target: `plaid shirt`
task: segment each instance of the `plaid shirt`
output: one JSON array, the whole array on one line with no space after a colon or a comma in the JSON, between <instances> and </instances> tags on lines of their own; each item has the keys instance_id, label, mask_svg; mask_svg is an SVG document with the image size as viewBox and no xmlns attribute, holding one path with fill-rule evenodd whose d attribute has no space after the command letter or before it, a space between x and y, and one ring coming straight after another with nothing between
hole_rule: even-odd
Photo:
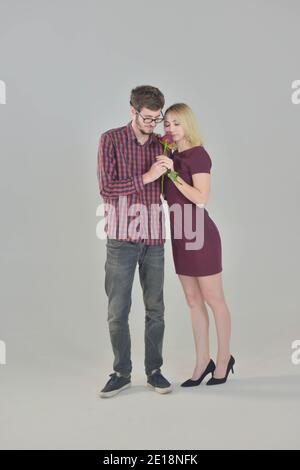
<instances>
[{"instance_id":1,"label":"plaid shirt","mask_svg":"<svg viewBox=\"0 0 300 470\"><path fill-rule=\"evenodd\" d=\"M105 204L105 218L106 224L105 231L110 238L137 242L141 241L149 245L158 245L165 243L164 221L164 214L160 197L161 177L151 183L144 185L142 175L147 172L155 161L156 156L163 154L163 147L156 134L151 134L147 142L142 145L137 141L131 122L128 125L106 131L100 136L99 143L97 165L97 175L100 193Z\"/></svg>"}]
</instances>

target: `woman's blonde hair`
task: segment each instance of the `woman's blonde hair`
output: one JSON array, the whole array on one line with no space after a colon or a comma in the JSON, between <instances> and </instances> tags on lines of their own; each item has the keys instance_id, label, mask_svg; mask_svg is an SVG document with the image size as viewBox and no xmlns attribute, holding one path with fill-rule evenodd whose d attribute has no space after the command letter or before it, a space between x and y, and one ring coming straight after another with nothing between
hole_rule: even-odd
<instances>
[{"instance_id":1,"label":"woman's blonde hair","mask_svg":"<svg viewBox=\"0 0 300 470\"><path fill-rule=\"evenodd\" d=\"M185 137L189 143L193 146L203 146L203 140L200 134L198 127L197 121L193 112L191 108L187 104L183 103L176 103L167 108L168 109L164 112L165 117L168 112L172 112L176 117L184 129L184 133ZM176 147L176 143L174 146Z\"/></svg>"}]
</instances>

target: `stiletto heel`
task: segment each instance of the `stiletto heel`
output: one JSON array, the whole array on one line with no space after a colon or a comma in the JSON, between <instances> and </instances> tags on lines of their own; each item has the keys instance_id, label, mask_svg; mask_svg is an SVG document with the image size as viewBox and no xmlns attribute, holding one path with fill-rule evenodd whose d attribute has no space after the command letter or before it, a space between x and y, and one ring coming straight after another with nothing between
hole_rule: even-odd
<instances>
[{"instance_id":1,"label":"stiletto heel","mask_svg":"<svg viewBox=\"0 0 300 470\"><path fill-rule=\"evenodd\" d=\"M221 384L226 382L230 371L233 373L234 373L233 365L235 364L235 360L233 356L231 356L228 363L226 373L224 377L222 378L214 378L212 374L212 378L205 384L208 385L214 385Z\"/></svg>"},{"instance_id":2,"label":"stiletto heel","mask_svg":"<svg viewBox=\"0 0 300 470\"><path fill-rule=\"evenodd\" d=\"M207 374L211 373L213 378L213 371L214 371L216 367L214 362L211 358L210 361L206 368L200 377L196 380L189 379L180 385L183 387L191 387L200 385L201 381L202 382L206 375L209 375Z\"/></svg>"}]
</instances>

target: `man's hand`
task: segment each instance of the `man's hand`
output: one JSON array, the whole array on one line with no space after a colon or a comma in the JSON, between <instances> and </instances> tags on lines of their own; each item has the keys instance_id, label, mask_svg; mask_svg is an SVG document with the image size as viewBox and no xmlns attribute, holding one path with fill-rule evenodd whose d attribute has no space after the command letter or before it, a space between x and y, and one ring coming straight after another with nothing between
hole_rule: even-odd
<instances>
[{"instance_id":1,"label":"man's hand","mask_svg":"<svg viewBox=\"0 0 300 470\"><path fill-rule=\"evenodd\" d=\"M143 175L143 180L144 184L147 184L152 182L159 178L166 172L167 168L162 162L156 162L154 163L153 163L150 169L144 174Z\"/></svg>"},{"instance_id":2,"label":"man's hand","mask_svg":"<svg viewBox=\"0 0 300 470\"><path fill-rule=\"evenodd\" d=\"M172 171L174 170L173 161L173 160L165 155L160 155L156 157L157 162L161 163L163 165L168 169L172 170Z\"/></svg>"}]
</instances>

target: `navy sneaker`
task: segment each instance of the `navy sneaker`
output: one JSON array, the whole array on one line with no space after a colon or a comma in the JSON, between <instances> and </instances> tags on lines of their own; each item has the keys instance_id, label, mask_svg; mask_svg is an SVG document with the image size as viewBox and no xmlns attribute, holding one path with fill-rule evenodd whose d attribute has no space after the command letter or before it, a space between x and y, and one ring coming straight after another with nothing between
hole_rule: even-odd
<instances>
[{"instance_id":1,"label":"navy sneaker","mask_svg":"<svg viewBox=\"0 0 300 470\"><path fill-rule=\"evenodd\" d=\"M131 386L131 378L130 376L126 377L120 376L122 375L117 372L115 372L110 374L110 378L103 389L101 390L100 395L101 398L111 397L128 388Z\"/></svg>"},{"instance_id":2,"label":"navy sneaker","mask_svg":"<svg viewBox=\"0 0 300 470\"><path fill-rule=\"evenodd\" d=\"M161 370L156 369L148 376L147 381L147 385L155 391L159 393L164 394L168 393L172 391L172 387L168 380L164 378L160 371Z\"/></svg>"}]
</instances>

